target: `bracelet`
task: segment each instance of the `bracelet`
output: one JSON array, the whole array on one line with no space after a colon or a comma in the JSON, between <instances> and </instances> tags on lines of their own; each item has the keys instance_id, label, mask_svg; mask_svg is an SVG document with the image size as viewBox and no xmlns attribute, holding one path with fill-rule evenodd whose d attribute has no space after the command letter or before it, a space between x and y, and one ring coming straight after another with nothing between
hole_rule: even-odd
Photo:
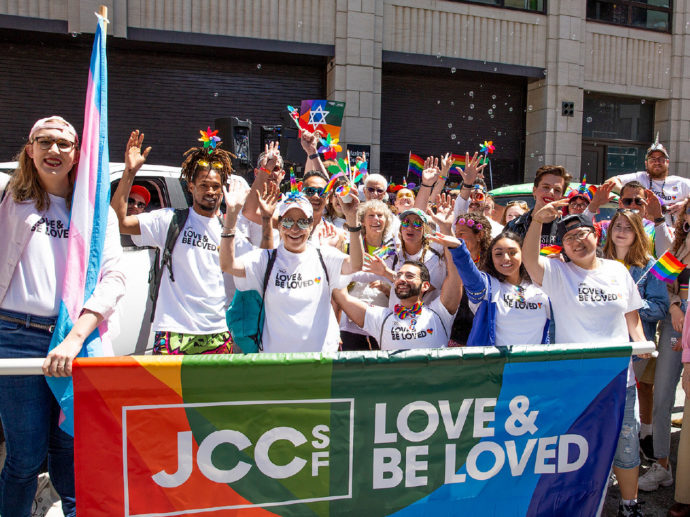
<instances>
[{"instance_id":1,"label":"bracelet","mask_svg":"<svg viewBox=\"0 0 690 517\"><path fill-rule=\"evenodd\" d=\"M422 182L421 185L423 187L433 188L434 186L434 184L430 185L427 185Z\"/></svg>"},{"instance_id":2,"label":"bracelet","mask_svg":"<svg viewBox=\"0 0 690 517\"><path fill-rule=\"evenodd\" d=\"M473 185L469 185L463 182L462 184L462 188L473 189Z\"/></svg>"},{"instance_id":3,"label":"bracelet","mask_svg":"<svg viewBox=\"0 0 690 517\"><path fill-rule=\"evenodd\" d=\"M343 223L345 224L343 225L346 230L353 233L356 232L360 231L362 228L362 226L361 225L353 227L349 226L347 223Z\"/></svg>"},{"instance_id":4,"label":"bracelet","mask_svg":"<svg viewBox=\"0 0 690 517\"><path fill-rule=\"evenodd\" d=\"M234 237L236 232L234 231L236 230L232 230L225 233L221 233L220 236L222 238L227 238Z\"/></svg>"},{"instance_id":5,"label":"bracelet","mask_svg":"<svg viewBox=\"0 0 690 517\"><path fill-rule=\"evenodd\" d=\"M308 158L311 160L317 159L319 157L318 153L314 153L316 154L309 155Z\"/></svg>"},{"instance_id":6,"label":"bracelet","mask_svg":"<svg viewBox=\"0 0 690 517\"><path fill-rule=\"evenodd\" d=\"M653 221L655 225L657 225L665 222L665 217L663 216L656 218Z\"/></svg>"},{"instance_id":7,"label":"bracelet","mask_svg":"<svg viewBox=\"0 0 690 517\"><path fill-rule=\"evenodd\" d=\"M264 167L260 167L260 169L258 169L268 174L272 173L271 172L271 171Z\"/></svg>"},{"instance_id":8,"label":"bracelet","mask_svg":"<svg viewBox=\"0 0 690 517\"><path fill-rule=\"evenodd\" d=\"M445 181L446 180L448 179L448 176L440 176L440 179Z\"/></svg>"}]
</instances>

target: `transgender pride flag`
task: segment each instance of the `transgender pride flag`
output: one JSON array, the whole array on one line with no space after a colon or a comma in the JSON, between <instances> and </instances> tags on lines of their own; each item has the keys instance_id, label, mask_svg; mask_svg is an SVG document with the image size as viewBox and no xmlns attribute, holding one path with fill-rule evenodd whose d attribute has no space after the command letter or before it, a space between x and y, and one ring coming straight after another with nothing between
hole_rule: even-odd
<instances>
[{"instance_id":1,"label":"transgender pride flag","mask_svg":"<svg viewBox=\"0 0 690 517\"><path fill-rule=\"evenodd\" d=\"M55 329L50 346L51 350L61 343L70 331L78 318L85 302L90 298L98 281L106 232L110 190L107 130L107 65L105 48L106 38L106 20L98 14L98 23L91 58L86 97L84 123L79 162L75 182L71 208L66 271L63 288L63 295ZM61 407L60 427L66 432L73 436L73 387L71 378L46 377L49 385ZM113 355L111 346L102 342L101 337L106 330L105 325L100 326L85 341L79 356L92 356Z\"/></svg>"}]
</instances>

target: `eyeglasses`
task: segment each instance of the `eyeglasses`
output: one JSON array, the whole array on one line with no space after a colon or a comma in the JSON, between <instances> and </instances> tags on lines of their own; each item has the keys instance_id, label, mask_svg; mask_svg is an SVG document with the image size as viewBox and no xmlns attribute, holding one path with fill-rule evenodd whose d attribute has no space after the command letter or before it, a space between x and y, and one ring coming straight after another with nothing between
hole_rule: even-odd
<instances>
[{"instance_id":1,"label":"eyeglasses","mask_svg":"<svg viewBox=\"0 0 690 517\"><path fill-rule=\"evenodd\" d=\"M648 162L653 163L662 163L666 161L668 159L664 157L648 157L647 160Z\"/></svg>"},{"instance_id":2,"label":"eyeglasses","mask_svg":"<svg viewBox=\"0 0 690 517\"><path fill-rule=\"evenodd\" d=\"M564 244L571 244L576 241L582 241L587 238L592 231L588 229L584 229L574 234L569 235L563 238L562 240Z\"/></svg>"},{"instance_id":3,"label":"eyeglasses","mask_svg":"<svg viewBox=\"0 0 690 517\"><path fill-rule=\"evenodd\" d=\"M588 203L571 203L570 206L576 208L580 208L584 209L588 207Z\"/></svg>"},{"instance_id":4,"label":"eyeglasses","mask_svg":"<svg viewBox=\"0 0 690 517\"><path fill-rule=\"evenodd\" d=\"M643 198L637 197L635 198L621 198L620 201L623 206L632 206L634 202L635 206L642 206L646 204L646 202Z\"/></svg>"},{"instance_id":5,"label":"eyeglasses","mask_svg":"<svg viewBox=\"0 0 690 517\"><path fill-rule=\"evenodd\" d=\"M324 195L325 188L311 187L304 187L303 192L306 197L310 197L314 196L323 197Z\"/></svg>"},{"instance_id":6,"label":"eyeglasses","mask_svg":"<svg viewBox=\"0 0 690 517\"><path fill-rule=\"evenodd\" d=\"M138 202L134 199L132 198L128 198L128 205L134 206L139 209L143 209L147 207L146 203L142 202Z\"/></svg>"},{"instance_id":7,"label":"eyeglasses","mask_svg":"<svg viewBox=\"0 0 690 517\"><path fill-rule=\"evenodd\" d=\"M75 147L75 143L68 140L62 139L56 139L45 137L40 137L33 140L39 145L41 150L48 150L52 148L54 144L57 144L59 151L64 152L69 152Z\"/></svg>"},{"instance_id":8,"label":"eyeglasses","mask_svg":"<svg viewBox=\"0 0 690 517\"><path fill-rule=\"evenodd\" d=\"M202 159L201 159L199 160L198 160L196 166L205 169L214 168L212 169L222 170L224 167L223 163L215 160L210 162L206 160Z\"/></svg>"},{"instance_id":9,"label":"eyeglasses","mask_svg":"<svg viewBox=\"0 0 690 517\"><path fill-rule=\"evenodd\" d=\"M366 190L371 194L376 194L381 195L385 193L385 190L377 188L371 187L366 187Z\"/></svg>"},{"instance_id":10,"label":"eyeglasses","mask_svg":"<svg viewBox=\"0 0 690 517\"><path fill-rule=\"evenodd\" d=\"M470 194L470 198L476 201L482 201L484 200L486 196L484 192L484 191L479 188L475 187L475 190L471 191Z\"/></svg>"},{"instance_id":11,"label":"eyeglasses","mask_svg":"<svg viewBox=\"0 0 690 517\"><path fill-rule=\"evenodd\" d=\"M423 226L423 222L420 220L411 220L406 218L402 220L400 224L401 228L407 228L411 226L415 229L421 229Z\"/></svg>"},{"instance_id":12,"label":"eyeglasses","mask_svg":"<svg viewBox=\"0 0 690 517\"><path fill-rule=\"evenodd\" d=\"M292 228L295 223L296 223L299 229L303 230L308 229L311 223L310 219L305 218L301 218L296 221L292 219L288 218L284 218L280 221L283 228L288 229Z\"/></svg>"}]
</instances>

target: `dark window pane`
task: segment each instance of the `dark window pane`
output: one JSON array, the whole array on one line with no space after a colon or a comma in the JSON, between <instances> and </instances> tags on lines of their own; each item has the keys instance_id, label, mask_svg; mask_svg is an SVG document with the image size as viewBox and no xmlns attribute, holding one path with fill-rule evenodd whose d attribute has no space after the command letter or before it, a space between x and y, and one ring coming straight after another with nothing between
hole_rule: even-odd
<instances>
[{"instance_id":1,"label":"dark window pane","mask_svg":"<svg viewBox=\"0 0 690 517\"><path fill-rule=\"evenodd\" d=\"M544 7L544 0L505 0L504 6L509 7L530 10L543 11Z\"/></svg>"},{"instance_id":2,"label":"dark window pane","mask_svg":"<svg viewBox=\"0 0 690 517\"><path fill-rule=\"evenodd\" d=\"M643 103L638 99L632 99L609 96L585 96L584 102L583 125L583 137L587 138L615 140L648 141L653 139L653 126L654 108L653 103Z\"/></svg>"},{"instance_id":3,"label":"dark window pane","mask_svg":"<svg viewBox=\"0 0 690 517\"><path fill-rule=\"evenodd\" d=\"M638 0L634 1L626 0L619 0L615 2L604 0L587 0L587 18L608 23L670 32L671 15L670 0ZM640 3L646 3L649 7L641 7Z\"/></svg>"},{"instance_id":4,"label":"dark window pane","mask_svg":"<svg viewBox=\"0 0 690 517\"><path fill-rule=\"evenodd\" d=\"M636 7L632 7L632 26L647 28L658 30L669 31L669 13Z\"/></svg>"},{"instance_id":5,"label":"dark window pane","mask_svg":"<svg viewBox=\"0 0 690 517\"><path fill-rule=\"evenodd\" d=\"M646 169L644 163L646 150L645 146L638 146L632 145L630 146L608 146L606 158L607 163L606 168L606 177L607 179L617 175Z\"/></svg>"}]
</instances>

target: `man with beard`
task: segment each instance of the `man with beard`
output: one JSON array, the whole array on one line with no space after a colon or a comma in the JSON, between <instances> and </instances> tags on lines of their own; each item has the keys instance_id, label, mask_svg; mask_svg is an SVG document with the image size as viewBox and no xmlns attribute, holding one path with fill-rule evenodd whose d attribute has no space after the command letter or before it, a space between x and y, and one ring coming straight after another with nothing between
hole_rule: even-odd
<instances>
[{"instance_id":1,"label":"man with beard","mask_svg":"<svg viewBox=\"0 0 690 517\"><path fill-rule=\"evenodd\" d=\"M666 208L666 219L668 224L672 226L685 200L690 194L690 180L682 177L668 175L670 162L668 152L660 142L657 133L656 140L646 151L645 166L646 170L622 175L611 178L604 184L611 183L614 190L618 192L623 185L632 181L638 181L646 188L650 190L660 198Z\"/></svg>"},{"instance_id":2,"label":"man with beard","mask_svg":"<svg viewBox=\"0 0 690 517\"><path fill-rule=\"evenodd\" d=\"M210 148L192 148L185 152L181 178L186 181L193 201L175 243L169 263L163 260L163 269L153 323L155 333L154 354L175 355L219 353L231 352L232 341L225 320L226 295L220 266L218 249L222 235L222 224L218 216L220 204L223 199L222 187L228 180L232 171L229 153L216 147ZM168 230L175 215L179 222L183 217L171 207L137 215L127 215L127 197L137 172L146 160L151 148L141 152L143 137L138 130L132 132L126 148L124 173L110 204L118 215L121 233L131 235L137 246L152 246L165 250Z\"/></svg>"},{"instance_id":3,"label":"man with beard","mask_svg":"<svg viewBox=\"0 0 690 517\"><path fill-rule=\"evenodd\" d=\"M419 348L437 348L447 346L454 317L459 305L462 293L462 285L448 248L446 250L447 274L441 289L441 294L427 305L422 302L423 295L431 288L429 270L422 262L406 260L396 273L394 284L395 295L400 299L393 309L386 307L371 306L347 293L347 289L334 289L333 298L345 312L350 319L378 341L381 350L393 350ZM443 240L432 238L443 245Z\"/></svg>"}]
</instances>

